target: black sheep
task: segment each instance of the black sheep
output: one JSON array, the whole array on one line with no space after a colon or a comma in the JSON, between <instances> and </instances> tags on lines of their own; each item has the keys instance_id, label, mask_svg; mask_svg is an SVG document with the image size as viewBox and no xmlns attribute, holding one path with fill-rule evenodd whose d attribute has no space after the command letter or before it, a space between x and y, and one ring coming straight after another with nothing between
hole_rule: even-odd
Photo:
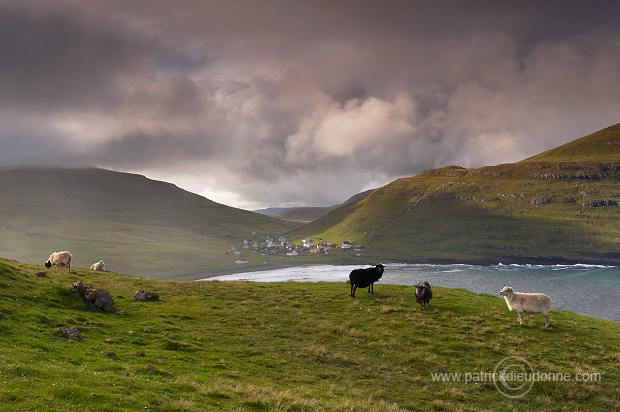
<instances>
[{"instance_id":1,"label":"black sheep","mask_svg":"<svg viewBox=\"0 0 620 412\"><path fill-rule=\"evenodd\" d=\"M415 294L416 302L420 304L420 309L422 309L426 304L430 305L430 301L432 298L432 289L430 284L426 281L421 281L416 287Z\"/></svg>"},{"instance_id":2,"label":"black sheep","mask_svg":"<svg viewBox=\"0 0 620 412\"><path fill-rule=\"evenodd\" d=\"M384 265L378 264L374 267L368 268L364 268L356 269L351 272L349 276L349 282L351 285L351 297L355 299L355 292L357 288L368 287L368 293L374 293L374 283L378 281L382 276L384 269Z\"/></svg>"}]
</instances>

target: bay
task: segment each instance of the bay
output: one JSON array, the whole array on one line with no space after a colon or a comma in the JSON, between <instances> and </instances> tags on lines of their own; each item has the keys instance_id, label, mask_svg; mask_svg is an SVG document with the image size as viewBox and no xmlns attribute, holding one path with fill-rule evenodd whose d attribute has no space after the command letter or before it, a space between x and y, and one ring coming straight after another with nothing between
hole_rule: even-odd
<instances>
[{"instance_id":1,"label":"bay","mask_svg":"<svg viewBox=\"0 0 620 412\"><path fill-rule=\"evenodd\" d=\"M433 285L451 288L462 288L478 293L485 293L495 295L500 299L499 292L505 285L522 292L541 292L550 296L553 301L552 309L569 310L573 312L620 322L620 267L588 265L496 265L487 266L451 264L441 265L392 263L387 265L384 274L374 291L380 292L380 283L413 285L425 279ZM300 281L313 282L327 281L332 282L346 282L351 271L364 265L311 265L261 271L239 273L213 277L203 280L242 280L266 282ZM348 286L343 285L343 294L349 294Z\"/></svg>"}]
</instances>

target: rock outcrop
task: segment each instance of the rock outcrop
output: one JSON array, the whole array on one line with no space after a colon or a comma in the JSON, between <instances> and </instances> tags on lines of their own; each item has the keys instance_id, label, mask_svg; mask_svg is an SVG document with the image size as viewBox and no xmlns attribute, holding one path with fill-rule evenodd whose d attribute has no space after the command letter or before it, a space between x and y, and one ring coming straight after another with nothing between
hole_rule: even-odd
<instances>
[{"instance_id":1,"label":"rock outcrop","mask_svg":"<svg viewBox=\"0 0 620 412\"><path fill-rule=\"evenodd\" d=\"M72 295L86 302L92 310L100 310L109 313L121 313L114 306L114 299L109 291L96 289L91 285L85 285L80 281L73 284L72 288L69 290Z\"/></svg>"}]
</instances>

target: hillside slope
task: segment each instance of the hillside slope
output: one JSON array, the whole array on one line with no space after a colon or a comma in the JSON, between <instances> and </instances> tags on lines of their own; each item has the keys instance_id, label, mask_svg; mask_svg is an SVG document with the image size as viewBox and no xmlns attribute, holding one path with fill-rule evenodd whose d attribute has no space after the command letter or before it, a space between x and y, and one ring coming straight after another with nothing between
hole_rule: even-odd
<instances>
[{"instance_id":1,"label":"hillside slope","mask_svg":"<svg viewBox=\"0 0 620 412\"><path fill-rule=\"evenodd\" d=\"M298 238L321 238L329 242L340 242L346 240L366 245L369 256L379 259L392 259L418 261L491 262L515 262L528 263L565 261L620 264L620 123L520 162L472 169L466 169L454 166L426 171L412 177L399 179L372 192L369 196L340 208L301 229Z\"/></svg>"},{"instance_id":2,"label":"hillside slope","mask_svg":"<svg viewBox=\"0 0 620 412\"><path fill-rule=\"evenodd\" d=\"M552 309L550 329L544 329L542 315L524 315L524 325L518 325L515 316L498 296L479 295L460 289L435 288L431 306L421 312L413 297L413 286L381 285L373 294L363 293L351 300L345 283L176 282L76 269L70 273L51 271L44 278L34 275L43 268L0 259L0 344L1 410L106 411L150 410L165 411L386 411L441 410L447 411L556 410L612 411L620 409L620 323ZM537 373L569 375L569 380L538 379L525 395L514 399L502 396L490 378L474 380L434 379L436 374L491 374L502 360L511 356L523 357ZM90 310L85 302L71 296L66 290L77 280L110 292L121 315ZM138 288L160 293L159 302L139 302L131 299ZM82 340L70 340L58 330L69 327L78 328ZM530 383L512 381L514 387Z\"/></svg>"},{"instance_id":3,"label":"hillside slope","mask_svg":"<svg viewBox=\"0 0 620 412\"><path fill-rule=\"evenodd\" d=\"M74 255L74 265L85 267L100 259L105 260L110 269L139 274L162 275L189 273L213 268L234 266L234 257L226 254L232 244L254 236L278 235L296 226L276 219L219 204L168 183L150 180L143 176L93 168L83 169L24 169L0 170L0 255L33 263L43 263L53 250L70 250Z\"/></svg>"}]
</instances>

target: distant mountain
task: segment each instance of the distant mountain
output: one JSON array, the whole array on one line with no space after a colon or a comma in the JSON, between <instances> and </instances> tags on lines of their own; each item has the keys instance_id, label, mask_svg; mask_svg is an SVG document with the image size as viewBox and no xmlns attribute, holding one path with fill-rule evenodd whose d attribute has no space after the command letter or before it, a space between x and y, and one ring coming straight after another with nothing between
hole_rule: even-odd
<instances>
[{"instance_id":1,"label":"distant mountain","mask_svg":"<svg viewBox=\"0 0 620 412\"><path fill-rule=\"evenodd\" d=\"M222 205L164 182L151 180L143 176L100 169L20 168L16 169L0 169L0 256L32 263L43 263L54 250L70 250L74 256L74 265L89 267L91 263L103 259L110 270L136 274L163 275L181 274L234 266L235 257L232 247L245 239L264 238L269 234L277 236L297 226L277 219Z\"/></svg>"},{"instance_id":2,"label":"distant mountain","mask_svg":"<svg viewBox=\"0 0 620 412\"><path fill-rule=\"evenodd\" d=\"M356 201L366 196L372 192L372 189L353 196L343 203L341 204L324 207L299 207L279 208L275 207L257 210L255 212L280 219L293 222L308 223L318 219L323 216L336 209L351 202Z\"/></svg>"},{"instance_id":3,"label":"distant mountain","mask_svg":"<svg viewBox=\"0 0 620 412\"><path fill-rule=\"evenodd\" d=\"M572 262L620 264L620 123L600 131L516 163L470 169L453 166L425 171L415 176L399 179L337 209L296 231L296 238L320 238L328 242L341 242L346 239L367 246L367 258L378 260L443 261L489 263L527 263Z\"/></svg>"},{"instance_id":4,"label":"distant mountain","mask_svg":"<svg viewBox=\"0 0 620 412\"><path fill-rule=\"evenodd\" d=\"M271 207L269 208L268 208L253 210L254 213L257 213L268 216L274 216L281 212L282 211L288 209L286 208Z\"/></svg>"}]
</instances>

